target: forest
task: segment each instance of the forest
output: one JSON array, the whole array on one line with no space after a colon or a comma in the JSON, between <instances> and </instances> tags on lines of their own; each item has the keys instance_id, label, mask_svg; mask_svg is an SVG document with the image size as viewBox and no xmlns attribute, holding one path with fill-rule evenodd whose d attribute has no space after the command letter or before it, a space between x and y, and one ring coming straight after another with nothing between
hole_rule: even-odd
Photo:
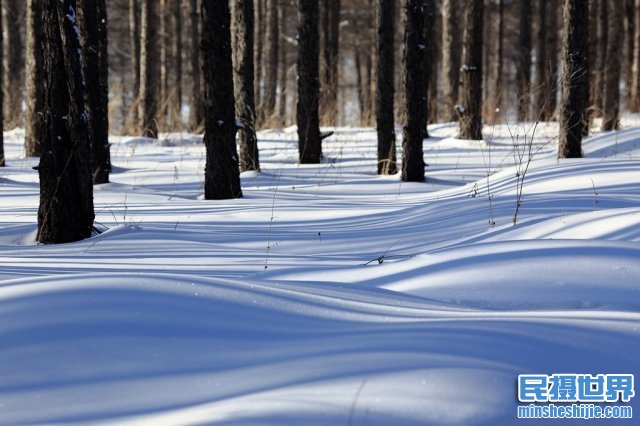
<instances>
[{"instance_id":1,"label":"forest","mask_svg":"<svg viewBox=\"0 0 640 426\"><path fill-rule=\"evenodd\" d=\"M596 425L631 424L640 407L634 388L640 361L640 0L1 0L0 143L0 425L75 424L174 425L466 425L563 424L572 416Z\"/></svg>"}]
</instances>

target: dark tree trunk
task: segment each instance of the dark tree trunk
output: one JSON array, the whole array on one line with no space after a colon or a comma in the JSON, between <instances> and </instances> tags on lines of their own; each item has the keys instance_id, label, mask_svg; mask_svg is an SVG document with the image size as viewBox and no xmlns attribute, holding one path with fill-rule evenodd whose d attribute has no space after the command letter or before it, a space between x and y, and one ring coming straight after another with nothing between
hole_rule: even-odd
<instances>
[{"instance_id":1,"label":"dark tree trunk","mask_svg":"<svg viewBox=\"0 0 640 426\"><path fill-rule=\"evenodd\" d=\"M140 97L140 110L139 115L142 121L141 131L143 136L151 138L158 138L158 94L159 66L157 54L158 25L157 0L142 0L141 15L141 74Z\"/></svg>"},{"instance_id":2,"label":"dark tree trunk","mask_svg":"<svg viewBox=\"0 0 640 426\"><path fill-rule=\"evenodd\" d=\"M205 85L205 129L204 142L206 147L205 200L238 198L242 196L235 136L236 128L234 112L233 73L231 44L229 4L227 0L202 0L202 48Z\"/></svg>"},{"instance_id":3,"label":"dark tree trunk","mask_svg":"<svg viewBox=\"0 0 640 426\"><path fill-rule=\"evenodd\" d=\"M89 135L91 150L92 177L94 184L101 184L109 182L110 162L109 142L108 140L109 124L108 97L109 93L108 78L107 24L108 20L105 0L78 0L78 8L80 31L82 39L83 65L85 80L85 97L86 107L89 117Z\"/></svg>"},{"instance_id":4,"label":"dark tree trunk","mask_svg":"<svg viewBox=\"0 0 640 426\"><path fill-rule=\"evenodd\" d=\"M63 243L81 240L91 235L94 216L87 115L84 105L84 86L80 53L80 42L76 25L75 0L44 0L43 5L43 30L45 112L43 119L43 129L42 152L39 169L40 181L40 199L37 241L41 243Z\"/></svg>"},{"instance_id":5,"label":"dark tree trunk","mask_svg":"<svg viewBox=\"0 0 640 426\"><path fill-rule=\"evenodd\" d=\"M457 117L455 106L458 102L460 78L460 57L461 53L460 42L460 22L457 18L458 4L460 0L443 0L442 11L443 17L442 68L442 72L444 92L443 101L443 119L446 121L455 121Z\"/></svg>"},{"instance_id":6,"label":"dark tree trunk","mask_svg":"<svg viewBox=\"0 0 640 426\"><path fill-rule=\"evenodd\" d=\"M633 49L634 53L632 71L630 94L629 108L631 112L640 112L640 0L635 0L634 16L635 20L634 45Z\"/></svg>"},{"instance_id":7,"label":"dark tree trunk","mask_svg":"<svg viewBox=\"0 0 640 426\"><path fill-rule=\"evenodd\" d=\"M265 81L264 100L262 106L262 119L263 124L272 125L275 113L278 77L277 68L278 70L278 50L279 46L278 27L278 13L277 0L267 0L266 5L266 24L265 71Z\"/></svg>"},{"instance_id":8,"label":"dark tree trunk","mask_svg":"<svg viewBox=\"0 0 640 426\"><path fill-rule=\"evenodd\" d=\"M396 157L396 142L394 116L394 70L395 66L394 45L395 8L393 0L378 0L377 15L377 68L376 101L376 122L378 143L377 147L378 155L378 174L397 174Z\"/></svg>"},{"instance_id":9,"label":"dark tree trunk","mask_svg":"<svg viewBox=\"0 0 640 426\"><path fill-rule=\"evenodd\" d=\"M172 114L172 125L176 128L181 131L183 127L182 114L182 25L181 2L176 0L172 4L172 13L174 21L173 33L174 33L173 39L174 73L174 98Z\"/></svg>"},{"instance_id":10,"label":"dark tree trunk","mask_svg":"<svg viewBox=\"0 0 640 426\"><path fill-rule=\"evenodd\" d=\"M518 47L518 57L516 70L518 89L517 93L518 99L518 120L523 121L527 120L529 116L530 97L531 87L530 88L531 79L531 0L523 0L519 2L520 4L519 30Z\"/></svg>"},{"instance_id":11,"label":"dark tree trunk","mask_svg":"<svg viewBox=\"0 0 640 426\"><path fill-rule=\"evenodd\" d=\"M253 82L254 75L253 54L254 32L254 20L253 0L236 0L232 5L233 22L232 27L233 41L235 108L237 117L242 124L239 134L240 171L259 170L259 159L255 126L255 106Z\"/></svg>"},{"instance_id":12,"label":"dark tree trunk","mask_svg":"<svg viewBox=\"0 0 640 426\"><path fill-rule=\"evenodd\" d=\"M339 31L341 0L323 0L322 26L323 30L321 39L322 43L322 47L321 52L322 56L321 91L321 110L320 114L325 125L334 126L337 124L337 118L338 104L337 100L338 92L338 67Z\"/></svg>"},{"instance_id":13,"label":"dark tree trunk","mask_svg":"<svg viewBox=\"0 0 640 426\"><path fill-rule=\"evenodd\" d=\"M438 69L438 63L437 59L439 48L438 41L442 38L437 36L437 1L428 1L425 13L425 33L426 49L425 53L426 57L425 80L425 87L427 102L427 109L426 113L427 119L427 123L433 123L437 122L438 91L438 81L437 77ZM428 133L424 134L428 137Z\"/></svg>"},{"instance_id":14,"label":"dark tree trunk","mask_svg":"<svg viewBox=\"0 0 640 426\"><path fill-rule=\"evenodd\" d=\"M482 95L482 82L483 22L483 0L469 0L466 10L464 41L464 53L462 69L462 85L461 104L458 109L460 117L460 139L482 140L482 121L481 117Z\"/></svg>"},{"instance_id":15,"label":"dark tree trunk","mask_svg":"<svg viewBox=\"0 0 640 426\"><path fill-rule=\"evenodd\" d=\"M577 158L582 157L581 141L583 134L584 122L586 118L585 111L589 90L586 68L588 51L588 9L584 7L582 0L564 0L563 32L562 85L562 95L560 109L559 158Z\"/></svg>"},{"instance_id":16,"label":"dark tree trunk","mask_svg":"<svg viewBox=\"0 0 640 426\"><path fill-rule=\"evenodd\" d=\"M27 29L26 33L27 49L25 53L26 57L26 108L25 131L25 156L39 156L42 137L42 119L44 107L43 78L43 56L41 40L42 40L42 0L27 0Z\"/></svg>"},{"instance_id":17,"label":"dark tree trunk","mask_svg":"<svg viewBox=\"0 0 640 426\"><path fill-rule=\"evenodd\" d=\"M170 33L171 25L170 0L159 0L160 18L160 25L158 37L160 42L159 44L160 52L160 79L159 86L160 90L159 103L159 108L157 116L159 127L165 131L169 131L168 126L168 119L171 108L171 84L170 80L171 64L170 52L171 44L171 39L174 35Z\"/></svg>"},{"instance_id":18,"label":"dark tree trunk","mask_svg":"<svg viewBox=\"0 0 640 426\"><path fill-rule=\"evenodd\" d=\"M625 0L624 10L625 24L625 33L624 37L625 47L625 72L626 92L627 98L629 97L633 78L633 74L634 46L635 24L635 0Z\"/></svg>"},{"instance_id":19,"label":"dark tree trunk","mask_svg":"<svg viewBox=\"0 0 640 426\"><path fill-rule=\"evenodd\" d=\"M22 104L23 98L22 91L24 74L23 43L20 28L24 21L23 14L23 4L24 0L5 0L5 4L2 10L4 33L4 121L5 129L11 129L22 126L23 121L22 114Z\"/></svg>"},{"instance_id":20,"label":"dark tree trunk","mask_svg":"<svg viewBox=\"0 0 640 426\"><path fill-rule=\"evenodd\" d=\"M426 120L426 109L425 82L426 78L425 71L425 7L424 0L406 0L405 9L404 58L405 63L403 80L405 93L406 111L406 123L403 128L403 151L401 179L405 181L424 182L423 140L425 136Z\"/></svg>"},{"instance_id":21,"label":"dark tree trunk","mask_svg":"<svg viewBox=\"0 0 640 426\"><path fill-rule=\"evenodd\" d=\"M604 81L604 86L603 120L602 127L603 130L613 130L618 128L619 123L620 83L621 71L623 26L622 5L618 0L609 0L607 5L608 9L608 33L606 55L606 63Z\"/></svg>"},{"instance_id":22,"label":"dark tree trunk","mask_svg":"<svg viewBox=\"0 0 640 426\"><path fill-rule=\"evenodd\" d=\"M322 156L322 150L319 125L319 48L318 17L319 13L317 1L299 1L298 6L299 25L298 36L299 49L298 54L298 87L297 120L299 143L299 159L302 164L320 163Z\"/></svg>"},{"instance_id":23,"label":"dark tree trunk","mask_svg":"<svg viewBox=\"0 0 640 426\"><path fill-rule=\"evenodd\" d=\"M254 64L254 97L257 109L255 114L257 122L257 126L262 124L260 115L262 110L262 103L263 101L261 91L263 64L263 34L265 34L266 25L265 24L265 0L255 0L254 23L256 30L257 37L255 37Z\"/></svg>"},{"instance_id":24,"label":"dark tree trunk","mask_svg":"<svg viewBox=\"0 0 640 426\"><path fill-rule=\"evenodd\" d=\"M502 109L504 87L503 83L504 75L503 69L504 65L504 0L498 0L498 18L497 25L498 29L497 40L497 48L496 57L494 63L493 77L494 91L494 105L491 105L492 108L490 116L495 124Z\"/></svg>"},{"instance_id":25,"label":"dark tree trunk","mask_svg":"<svg viewBox=\"0 0 640 426\"><path fill-rule=\"evenodd\" d=\"M139 127L138 104L140 100L140 54L141 48L140 17L140 4L139 0L129 0L129 21L130 41L131 63L133 78L132 97L133 101L132 114L132 118L135 128L133 129L136 133Z\"/></svg>"},{"instance_id":26,"label":"dark tree trunk","mask_svg":"<svg viewBox=\"0 0 640 426\"><path fill-rule=\"evenodd\" d=\"M3 128L3 114L0 114L0 167L5 167L6 163L4 151L4 139L2 130ZM0 58L4 57L3 56L3 23L1 18L0 21ZM1 77L0 80L0 107L3 103L3 92L2 88L3 82ZM4 75L4 63L0 61L1 68L0 71L0 76ZM2 9L3 5L1 0L0 1L0 10Z\"/></svg>"},{"instance_id":27,"label":"dark tree trunk","mask_svg":"<svg viewBox=\"0 0 640 426\"><path fill-rule=\"evenodd\" d=\"M597 43L597 64L595 68L593 95L594 106L598 114L601 116L604 108L604 87L607 49L608 31L608 0L598 0L598 20Z\"/></svg>"},{"instance_id":28,"label":"dark tree trunk","mask_svg":"<svg viewBox=\"0 0 640 426\"><path fill-rule=\"evenodd\" d=\"M279 48L279 60L278 73L280 93L278 100L278 110L277 114L278 120L277 124L281 127L285 127L286 123L287 97L287 92L288 48L288 42L283 42ZM286 24L285 5L281 4L278 7L278 13L279 33L283 38L286 34Z\"/></svg>"},{"instance_id":29,"label":"dark tree trunk","mask_svg":"<svg viewBox=\"0 0 640 426\"><path fill-rule=\"evenodd\" d=\"M203 98L201 65L200 42L201 37L199 27L200 16L198 12L198 0L189 0L190 24L190 54L191 90L189 102L189 125L190 131L195 132L201 130L204 119L204 110L205 108Z\"/></svg>"},{"instance_id":30,"label":"dark tree trunk","mask_svg":"<svg viewBox=\"0 0 640 426\"><path fill-rule=\"evenodd\" d=\"M538 0L538 31L536 41L536 86L535 97L536 101L535 108L535 115L542 121L546 121L551 117L547 117L545 108L547 103L552 95L551 81L548 77L553 71L549 69L547 57L547 33L556 31L556 28L547 27L547 16L556 12L553 9L549 15L547 12L547 0Z\"/></svg>"},{"instance_id":31,"label":"dark tree trunk","mask_svg":"<svg viewBox=\"0 0 640 426\"><path fill-rule=\"evenodd\" d=\"M547 15L546 50L547 50L546 57L546 74L545 85L549 91L548 100L544 105L542 112L546 120L553 120L557 109L558 79L558 26L559 28L558 19L561 5L559 0L548 0L550 7L547 8Z\"/></svg>"}]
</instances>

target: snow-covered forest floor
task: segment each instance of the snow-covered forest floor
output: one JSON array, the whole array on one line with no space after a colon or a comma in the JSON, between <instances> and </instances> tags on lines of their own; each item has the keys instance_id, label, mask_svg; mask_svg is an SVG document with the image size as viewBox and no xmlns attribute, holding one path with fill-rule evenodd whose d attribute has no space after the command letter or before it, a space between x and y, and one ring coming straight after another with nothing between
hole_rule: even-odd
<instances>
[{"instance_id":1,"label":"snow-covered forest floor","mask_svg":"<svg viewBox=\"0 0 640 426\"><path fill-rule=\"evenodd\" d=\"M259 133L263 172L242 174L244 198L227 201L202 201L204 150L199 136L164 135L159 142L135 137L112 137L113 183L95 187L96 223L106 231L86 241L56 246L35 245L38 193L37 158L23 158L23 131L5 132L8 167L0 175L0 424L79 423L273 425L484 425L539 424L516 420L516 377L522 373L638 373L640 367L640 119L627 116L619 133L596 133L583 142L586 159L556 161L557 125L486 126L484 142L455 140L456 124L433 125L425 145L426 183L401 183L398 177L375 176L375 131L363 129L340 129L324 143L325 164L298 166L295 129ZM512 225L519 193L521 197L516 226ZM640 416L640 396L631 401Z\"/></svg>"}]
</instances>

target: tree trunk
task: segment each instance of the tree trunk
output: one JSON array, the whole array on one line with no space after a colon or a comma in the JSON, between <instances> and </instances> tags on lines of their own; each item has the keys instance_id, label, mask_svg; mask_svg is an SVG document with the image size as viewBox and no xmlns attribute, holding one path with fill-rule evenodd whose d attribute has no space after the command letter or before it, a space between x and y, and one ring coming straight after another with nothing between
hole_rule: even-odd
<instances>
[{"instance_id":1,"label":"tree trunk","mask_svg":"<svg viewBox=\"0 0 640 426\"><path fill-rule=\"evenodd\" d=\"M137 133L139 125L138 106L140 99L140 53L141 49L140 16L140 4L139 0L129 0L129 20L130 42L131 64L133 77L132 98L132 118L135 128L131 130Z\"/></svg>"},{"instance_id":2,"label":"tree trunk","mask_svg":"<svg viewBox=\"0 0 640 426\"><path fill-rule=\"evenodd\" d=\"M108 86L107 13L105 0L78 0L78 6L80 30L82 39L83 67L85 82L85 99L87 112L89 116L89 137L91 149L92 179L94 184L101 184L109 182L109 173L111 168L108 136L109 130L109 119L108 102L109 90Z\"/></svg>"},{"instance_id":3,"label":"tree trunk","mask_svg":"<svg viewBox=\"0 0 640 426\"><path fill-rule=\"evenodd\" d=\"M27 42L26 59L26 106L25 129L25 156L39 156L42 137L42 119L44 107L43 78L43 56L41 40L42 40L42 0L27 0L27 27L26 38Z\"/></svg>"},{"instance_id":4,"label":"tree trunk","mask_svg":"<svg viewBox=\"0 0 640 426\"><path fill-rule=\"evenodd\" d=\"M201 37L199 27L200 16L198 12L198 0L189 0L190 24L190 54L191 90L189 106L189 127L191 132L195 132L200 131L204 120L204 107L202 85L200 42Z\"/></svg>"},{"instance_id":5,"label":"tree trunk","mask_svg":"<svg viewBox=\"0 0 640 426\"><path fill-rule=\"evenodd\" d=\"M320 163L322 156L322 150L319 125L319 62L318 1L299 1L298 6L299 25L298 36L299 49L298 54L298 87L297 120L299 143L299 153L300 163L305 164Z\"/></svg>"},{"instance_id":6,"label":"tree trunk","mask_svg":"<svg viewBox=\"0 0 640 426\"><path fill-rule=\"evenodd\" d=\"M427 80L425 62L425 7L424 0L406 0L405 9L404 58L405 63L403 80L405 93L406 124L403 128L403 151L401 179L405 181L424 182L423 140L425 136L426 120L426 112L425 80Z\"/></svg>"},{"instance_id":7,"label":"tree trunk","mask_svg":"<svg viewBox=\"0 0 640 426\"><path fill-rule=\"evenodd\" d=\"M589 92L586 68L588 49L588 9L584 7L582 0L564 0L563 32L562 85L562 95L560 107L560 125L558 158L577 158L582 157L581 141L583 134L583 128L586 117L585 110Z\"/></svg>"},{"instance_id":8,"label":"tree trunk","mask_svg":"<svg viewBox=\"0 0 640 426\"><path fill-rule=\"evenodd\" d=\"M460 78L460 56L461 52L459 35L460 31L460 22L457 17L458 4L460 0L444 0L442 6L443 23L442 60L442 72L444 93L443 98L443 117L444 121L455 121L457 117L455 106L457 105L458 101Z\"/></svg>"},{"instance_id":9,"label":"tree trunk","mask_svg":"<svg viewBox=\"0 0 640 426\"><path fill-rule=\"evenodd\" d=\"M178 130L182 131L183 127L182 114L182 23L181 2L176 0L172 2L172 12L174 25L173 30L174 35L173 38L174 42L173 46L174 68L174 95L173 108L171 112L172 116L171 124Z\"/></svg>"},{"instance_id":10,"label":"tree trunk","mask_svg":"<svg viewBox=\"0 0 640 426\"><path fill-rule=\"evenodd\" d=\"M157 116L159 127L165 131L169 131L168 126L168 119L171 101L170 96L171 87L170 76L170 57L171 39L174 35L170 33L171 25L170 0L159 0L160 18L160 26L158 35L160 52L160 74L159 89L160 87L159 106Z\"/></svg>"},{"instance_id":11,"label":"tree trunk","mask_svg":"<svg viewBox=\"0 0 640 426\"><path fill-rule=\"evenodd\" d=\"M378 164L377 169L379 174L388 175L397 173L396 158L396 142L394 116L394 77L395 60L394 45L395 9L393 0L378 0L377 15L377 54L376 115Z\"/></svg>"},{"instance_id":12,"label":"tree trunk","mask_svg":"<svg viewBox=\"0 0 640 426\"><path fill-rule=\"evenodd\" d=\"M622 6L618 0L608 0L608 33L606 55L606 65L604 73L604 94L602 130L612 130L617 129L619 124L620 82L621 73L623 25Z\"/></svg>"},{"instance_id":13,"label":"tree trunk","mask_svg":"<svg viewBox=\"0 0 640 426\"><path fill-rule=\"evenodd\" d=\"M4 132L0 131L0 167L5 167L6 163L4 149L4 140L3 133ZM1 18L0 21L0 58L4 57L3 56L3 23ZM1 78L0 79L0 106L3 105L3 98L4 96L2 88L3 83L3 79ZM0 72L0 77L4 75L4 63L0 62L1 67ZM3 128L3 114L0 114L0 130L4 129ZM0 11L3 7L2 0L0 0Z\"/></svg>"},{"instance_id":14,"label":"tree trunk","mask_svg":"<svg viewBox=\"0 0 640 426\"><path fill-rule=\"evenodd\" d=\"M45 112L43 119L42 153L39 166L40 186L40 204L38 214L38 227L37 242L42 243L63 243L81 240L91 235L94 216L87 115L84 105L84 88L78 31L76 24L75 0L44 0L43 5L43 32Z\"/></svg>"},{"instance_id":15,"label":"tree trunk","mask_svg":"<svg viewBox=\"0 0 640 426\"><path fill-rule=\"evenodd\" d=\"M625 24L625 32L624 36L625 50L625 78L627 99L629 98L633 77L633 71L632 71L634 55L635 16L635 0L625 0L624 10Z\"/></svg>"},{"instance_id":16,"label":"tree trunk","mask_svg":"<svg viewBox=\"0 0 640 426\"><path fill-rule=\"evenodd\" d=\"M142 135L151 138L158 138L158 95L159 65L157 55L158 24L157 2L154 0L142 0L141 15L141 65L140 108L139 115L142 120Z\"/></svg>"},{"instance_id":17,"label":"tree trunk","mask_svg":"<svg viewBox=\"0 0 640 426\"><path fill-rule=\"evenodd\" d=\"M460 139L482 140L482 121L481 117L482 95L482 64L483 34L483 0L469 0L466 11L464 38L464 55L462 69L462 87L461 104L457 110L460 117Z\"/></svg>"},{"instance_id":18,"label":"tree trunk","mask_svg":"<svg viewBox=\"0 0 640 426\"><path fill-rule=\"evenodd\" d=\"M332 126L337 125L337 119L338 101L337 103L338 89L339 32L341 0L323 0L322 26L323 30L322 45L322 59L321 98L321 117L325 125Z\"/></svg>"},{"instance_id":19,"label":"tree trunk","mask_svg":"<svg viewBox=\"0 0 640 426\"><path fill-rule=\"evenodd\" d=\"M556 28L547 27L547 0L538 0L538 31L536 40L537 44L536 49L536 86L535 97L536 101L534 115L542 121L546 121L550 118L546 116L546 111L545 106L551 96L551 88L548 76L552 71L548 68L547 53L547 33L551 31L556 31ZM550 14L552 14L556 11L552 10Z\"/></svg>"},{"instance_id":20,"label":"tree trunk","mask_svg":"<svg viewBox=\"0 0 640 426\"><path fill-rule=\"evenodd\" d=\"M254 97L257 109L255 114L257 122L256 126L262 126L261 119L262 103L263 101L261 92L263 64L263 37L266 28L265 21L265 0L256 0L254 15L254 18L257 37L255 37L254 64Z\"/></svg>"},{"instance_id":21,"label":"tree trunk","mask_svg":"<svg viewBox=\"0 0 640 426\"><path fill-rule=\"evenodd\" d=\"M426 41L426 49L425 87L427 102L427 112L426 110L427 123L433 123L437 122L438 91L438 55L439 47L438 42L442 38L437 36L437 1L427 2L427 8L425 12L425 32L424 36ZM428 138L428 132L424 135Z\"/></svg>"},{"instance_id":22,"label":"tree trunk","mask_svg":"<svg viewBox=\"0 0 640 426\"><path fill-rule=\"evenodd\" d=\"M497 40L497 51L494 64L493 77L495 105L492 105L491 116L493 122L496 123L502 109L504 87L503 84L504 74L503 70L504 64L504 0L498 0L498 18L497 25L498 29Z\"/></svg>"},{"instance_id":23,"label":"tree trunk","mask_svg":"<svg viewBox=\"0 0 640 426\"><path fill-rule=\"evenodd\" d=\"M275 111L277 91L278 76L277 72L278 66L278 50L279 46L278 27L278 13L277 0L267 0L266 5L266 24L265 71L265 82L264 99L262 107L262 120L263 124L272 125L275 117Z\"/></svg>"},{"instance_id":24,"label":"tree trunk","mask_svg":"<svg viewBox=\"0 0 640 426\"><path fill-rule=\"evenodd\" d=\"M633 49L634 53L633 61L629 108L631 112L640 112L640 0L635 0L635 7L634 12L635 22L634 45Z\"/></svg>"},{"instance_id":25,"label":"tree trunk","mask_svg":"<svg viewBox=\"0 0 640 426\"><path fill-rule=\"evenodd\" d=\"M287 91L288 51L288 42L283 42L279 48L279 58L278 75L279 81L278 85L280 89L280 95L278 99L278 109L277 113L278 121L277 125L281 127L286 127ZM286 35L286 23L287 25L285 10L285 6L281 3L278 7L278 13L279 33L282 38Z\"/></svg>"},{"instance_id":26,"label":"tree trunk","mask_svg":"<svg viewBox=\"0 0 640 426\"><path fill-rule=\"evenodd\" d=\"M598 8L597 55L597 64L595 68L594 89L593 97L594 105L598 115L602 115L604 104L604 84L605 79L604 75L606 66L607 42L608 38L608 0L599 0L598 4Z\"/></svg>"},{"instance_id":27,"label":"tree trunk","mask_svg":"<svg viewBox=\"0 0 640 426\"><path fill-rule=\"evenodd\" d=\"M236 126L234 112L233 73L231 43L229 2L225 0L202 0L202 48L205 85L205 129L204 142L206 147L205 200L238 198L242 196L235 137L236 133Z\"/></svg>"},{"instance_id":28,"label":"tree trunk","mask_svg":"<svg viewBox=\"0 0 640 426\"><path fill-rule=\"evenodd\" d=\"M22 93L23 81L24 60L22 55L24 51L20 28L21 25L24 20L22 10L24 0L5 0L5 4L2 11L4 32L4 126L7 130L22 126L23 122L22 113L22 105L23 97Z\"/></svg>"},{"instance_id":29,"label":"tree trunk","mask_svg":"<svg viewBox=\"0 0 640 426\"><path fill-rule=\"evenodd\" d=\"M259 170L259 159L255 126L255 106L253 82L254 76L253 54L254 32L254 20L253 0L237 0L231 4L233 20L232 24L233 44L235 108L236 115L242 124L239 134L240 171Z\"/></svg>"},{"instance_id":30,"label":"tree trunk","mask_svg":"<svg viewBox=\"0 0 640 426\"><path fill-rule=\"evenodd\" d=\"M531 17L531 0L520 0L519 32L518 45L518 57L516 71L516 78L518 86L517 97L518 95L518 121L526 121L529 117L529 112L531 88Z\"/></svg>"}]
</instances>

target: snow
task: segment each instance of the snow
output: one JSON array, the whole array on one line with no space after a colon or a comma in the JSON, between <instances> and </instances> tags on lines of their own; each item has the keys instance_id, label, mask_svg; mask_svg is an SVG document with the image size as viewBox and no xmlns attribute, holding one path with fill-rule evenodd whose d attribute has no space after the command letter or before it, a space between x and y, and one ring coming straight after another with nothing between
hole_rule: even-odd
<instances>
[{"instance_id":1,"label":"snow","mask_svg":"<svg viewBox=\"0 0 640 426\"><path fill-rule=\"evenodd\" d=\"M205 158L201 135L166 134L158 141L137 137L110 137L114 170L109 184L95 186L96 222L107 231L83 242L53 246L35 245L38 193L37 158L23 158L23 130L4 132L8 167L0 173L0 424L51 424L390 425L491 425L536 424L516 419L516 377L528 373L636 373L640 368L640 119L627 115L619 132L597 133L584 142L585 160L556 160L557 124L487 126L484 141L456 140L456 124L431 125L425 151L426 183L403 183L395 176L375 176L375 132L370 129L340 128L322 144L326 159L322 165L298 165L296 128L258 132L262 172L242 173L243 199L223 201L202 201ZM515 227L513 221L519 180L523 181L520 213ZM528 162L528 140L534 154L525 176L518 152ZM639 397L630 402L637 413ZM590 424L611 424L593 419Z\"/></svg>"}]
</instances>

